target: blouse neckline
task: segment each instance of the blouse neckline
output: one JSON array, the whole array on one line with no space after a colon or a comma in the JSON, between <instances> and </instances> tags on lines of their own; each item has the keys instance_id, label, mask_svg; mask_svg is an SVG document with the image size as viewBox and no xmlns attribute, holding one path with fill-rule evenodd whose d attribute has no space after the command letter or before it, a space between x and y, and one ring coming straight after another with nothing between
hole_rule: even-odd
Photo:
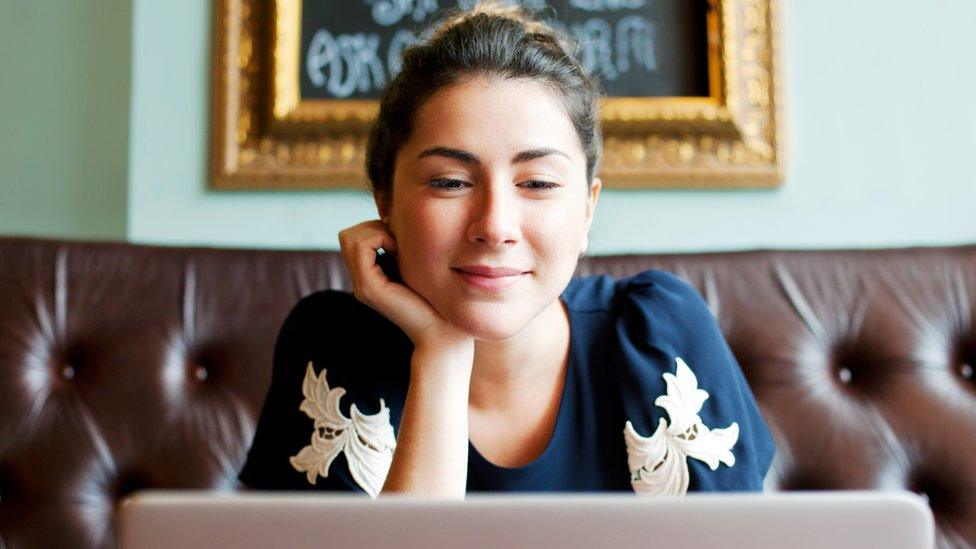
<instances>
[{"instance_id":1,"label":"blouse neckline","mask_svg":"<svg viewBox=\"0 0 976 549\"><path fill-rule=\"evenodd\" d=\"M566 423L570 398L567 397L576 389L577 350L576 321L573 308L566 305L567 316L570 326L570 338L568 363L566 369L564 383L552 432L545 448L541 454L525 465L513 467L508 467L495 464L483 456L469 439L469 455L484 468L502 475L515 476L521 476L529 474L542 467L550 460L555 453L555 442L561 435Z\"/></svg>"}]
</instances>

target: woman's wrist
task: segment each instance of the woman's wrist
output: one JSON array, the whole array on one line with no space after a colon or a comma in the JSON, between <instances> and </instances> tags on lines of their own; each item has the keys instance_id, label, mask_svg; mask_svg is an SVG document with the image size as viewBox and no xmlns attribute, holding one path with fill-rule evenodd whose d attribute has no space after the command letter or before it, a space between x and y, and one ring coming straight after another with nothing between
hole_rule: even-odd
<instances>
[{"instance_id":1,"label":"woman's wrist","mask_svg":"<svg viewBox=\"0 0 976 549\"><path fill-rule=\"evenodd\" d=\"M383 489L383 493L405 493L435 497L463 498L466 490L468 442L467 408L473 357L473 339L470 343L459 341L447 346L444 341L437 345L415 347L411 362L410 379L393 459Z\"/></svg>"},{"instance_id":2,"label":"woman's wrist","mask_svg":"<svg viewBox=\"0 0 976 549\"><path fill-rule=\"evenodd\" d=\"M411 361L411 377L418 374L427 377L435 375L446 380L456 378L469 382L473 366L474 352L474 340L470 338L462 339L444 339L430 343L422 343L415 345Z\"/></svg>"}]
</instances>

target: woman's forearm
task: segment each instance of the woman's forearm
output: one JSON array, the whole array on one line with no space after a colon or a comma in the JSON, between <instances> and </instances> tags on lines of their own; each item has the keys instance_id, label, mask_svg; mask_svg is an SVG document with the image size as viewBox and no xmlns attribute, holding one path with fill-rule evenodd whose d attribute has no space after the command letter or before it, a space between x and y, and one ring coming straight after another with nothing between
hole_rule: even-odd
<instances>
[{"instance_id":1,"label":"woman's forearm","mask_svg":"<svg viewBox=\"0 0 976 549\"><path fill-rule=\"evenodd\" d=\"M446 349L428 350L417 348L412 356L410 381L392 462L382 493L404 493L427 496L461 498L465 496L468 455L468 400L473 354L473 344Z\"/></svg>"}]
</instances>

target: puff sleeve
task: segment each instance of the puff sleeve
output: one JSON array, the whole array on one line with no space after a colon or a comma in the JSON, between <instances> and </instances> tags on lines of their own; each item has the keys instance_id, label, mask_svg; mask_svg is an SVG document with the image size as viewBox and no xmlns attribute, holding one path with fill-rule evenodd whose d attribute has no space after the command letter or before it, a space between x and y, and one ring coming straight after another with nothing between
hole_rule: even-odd
<instances>
[{"instance_id":1,"label":"puff sleeve","mask_svg":"<svg viewBox=\"0 0 976 549\"><path fill-rule=\"evenodd\" d=\"M775 450L774 443L743 373L706 304L693 287L670 273L652 270L618 282L616 336L618 343L614 360L626 421L623 428L633 489L640 494L678 496L690 491L760 491Z\"/></svg>"},{"instance_id":2,"label":"puff sleeve","mask_svg":"<svg viewBox=\"0 0 976 549\"><path fill-rule=\"evenodd\" d=\"M275 348L271 385L260 416L253 441L238 480L254 489L358 491L376 497L381 489L395 449L394 425L398 425L409 371L402 359L410 356L409 340L389 322L348 294L325 290L304 298L291 311L280 330ZM386 341L381 347L372 343L378 339Z\"/></svg>"}]
</instances>

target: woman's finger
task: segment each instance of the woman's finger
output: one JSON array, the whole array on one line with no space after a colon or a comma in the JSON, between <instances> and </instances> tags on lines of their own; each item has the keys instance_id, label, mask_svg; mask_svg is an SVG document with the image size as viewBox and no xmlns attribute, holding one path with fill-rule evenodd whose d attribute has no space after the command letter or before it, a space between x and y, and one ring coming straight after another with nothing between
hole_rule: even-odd
<instances>
[{"instance_id":1,"label":"woman's finger","mask_svg":"<svg viewBox=\"0 0 976 549\"><path fill-rule=\"evenodd\" d=\"M396 249L396 242L379 221L373 221L360 224L340 233L340 243L342 253L350 270L355 294L366 302L372 305L373 298L390 282L376 261L377 251L381 248L388 253L393 253Z\"/></svg>"}]
</instances>

